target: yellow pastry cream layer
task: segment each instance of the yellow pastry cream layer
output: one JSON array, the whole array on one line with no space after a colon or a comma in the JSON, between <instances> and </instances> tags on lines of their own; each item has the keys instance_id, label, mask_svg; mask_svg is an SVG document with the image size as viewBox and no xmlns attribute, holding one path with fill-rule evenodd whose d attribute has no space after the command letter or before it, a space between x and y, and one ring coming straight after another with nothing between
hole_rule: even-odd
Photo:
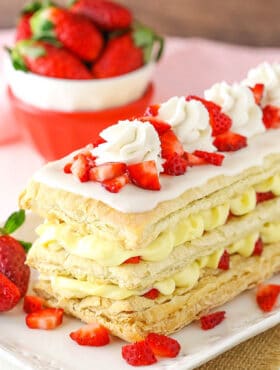
<instances>
[{"instance_id":1,"label":"yellow pastry cream layer","mask_svg":"<svg viewBox=\"0 0 280 370\"><path fill-rule=\"evenodd\" d=\"M154 287L163 295L170 295L174 292L176 288L192 289L197 283L204 268L217 269L221 258L225 250L223 247L214 253L208 256L203 256L189 265L183 270L177 273L170 278L156 283L148 289L142 290L122 288L113 284L108 284L78 280L72 278L59 276L49 277L40 276L44 279L50 280L53 291L62 297L67 299L74 298L84 298L88 296L96 296L118 300L126 299L132 296L141 296ZM263 228L259 231L249 235L241 240L230 245L225 249L231 254L237 253L244 257L250 257L254 250L256 241L261 237L265 243L280 242L280 222L266 223Z\"/></svg>"},{"instance_id":2,"label":"yellow pastry cream layer","mask_svg":"<svg viewBox=\"0 0 280 370\"><path fill-rule=\"evenodd\" d=\"M37 231L39 238L35 244L39 244L47 248L49 244L54 243L58 244L71 254L96 261L100 265L107 267L119 266L128 259L139 255L143 261L152 262L156 262L161 261L167 258L175 247L183 243L193 240L202 236L205 231L207 232L225 224L230 213L236 216L244 215L254 210L256 206L256 191L261 192L272 191L276 196L280 194L280 174L278 174L249 189L242 194L222 204L207 210L196 213L179 222L176 226L163 232L147 247L136 250L125 250L111 240L102 239L99 235L90 235L82 236L72 230L69 226L64 223L46 223L38 227Z\"/></svg>"}]
</instances>

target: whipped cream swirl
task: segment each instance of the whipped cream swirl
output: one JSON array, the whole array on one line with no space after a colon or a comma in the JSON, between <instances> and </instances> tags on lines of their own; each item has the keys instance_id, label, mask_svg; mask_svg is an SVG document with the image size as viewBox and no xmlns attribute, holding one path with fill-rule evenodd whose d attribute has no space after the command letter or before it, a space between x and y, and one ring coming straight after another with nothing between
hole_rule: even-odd
<instances>
[{"instance_id":1,"label":"whipped cream swirl","mask_svg":"<svg viewBox=\"0 0 280 370\"><path fill-rule=\"evenodd\" d=\"M252 87L257 83L261 83L265 85L264 95L262 101L262 105L264 106L269 104L277 106L280 106L280 64L276 63L271 64L264 62L253 69L249 70L246 79L242 81L242 84Z\"/></svg>"},{"instance_id":2,"label":"whipped cream swirl","mask_svg":"<svg viewBox=\"0 0 280 370\"><path fill-rule=\"evenodd\" d=\"M194 100L186 101L185 97L178 97L176 96L171 98L160 106L158 113L158 118L170 124L173 130L183 144L185 150L189 152L196 150L215 151L215 148L212 143L213 139L211 136L211 127L209 121L209 115L207 110L201 102Z\"/></svg>"},{"instance_id":3,"label":"whipped cream swirl","mask_svg":"<svg viewBox=\"0 0 280 370\"><path fill-rule=\"evenodd\" d=\"M143 123L143 122L136 120L131 121L126 120L124 121L120 121L116 124L109 127L102 131L100 135L106 142L93 149L92 154L97 157L96 161L97 165L108 162L120 162L128 164L133 164L145 161L154 160L157 166L158 172L162 171L162 165L163 161L160 156L161 152L161 145L158 134L152 125L148 122Z\"/></svg>"},{"instance_id":4,"label":"whipped cream swirl","mask_svg":"<svg viewBox=\"0 0 280 370\"><path fill-rule=\"evenodd\" d=\"M214 102L222 107L222 111L231 117L232 121L232 126L231 131L238 133L245 136L250 137L264 132L265 128L262 121L262 111L256 103L252 92L248 87L237 84L230 85L225 82L221 82L213 85L211 88L205 91L204 95L206 99Z\"/></svg>"}]
</instances>

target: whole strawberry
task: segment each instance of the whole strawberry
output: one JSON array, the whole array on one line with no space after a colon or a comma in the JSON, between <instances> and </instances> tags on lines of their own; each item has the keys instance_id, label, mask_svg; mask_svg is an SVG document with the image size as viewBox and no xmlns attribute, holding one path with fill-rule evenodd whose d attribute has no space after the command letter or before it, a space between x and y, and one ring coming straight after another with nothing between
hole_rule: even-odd
<instances>
[{"instance_id":1,"label":"whole strawberry","mask_svg":"<svg viewBox=\"0 0 280 370\"><path fill-rule=\"evenodd\" d=\"M20 18L19 18L16 30L16 41L27 39L30 39L32 36L32 32L30 22L32 15L42 7L42 3L38 2L39 1L35 1L33 2L28 4L23 7L25 8L22 9Z\"/></svg>"},{"instance_id":2,"label":"whole strawberry","mask_svg":"<svg viewBox=\"0 0 280 370\"><path fill-rule=\"evenodd\" d=\"M77 13L82 14L88 17L101 29L105 31L113 31L121 29L125 29L130 27L132 22L132 15L130 11L126 8L120 5L110 1L104 0L74 0L71 7L71 11Z\"/></svg>"},{"instance_id":3,"label":"whole strawberry","mask_svg":"<svg viewBox=\"0 0 280 370\"><path fill-rule=\"evenodd\" d=\"M15 69L20 70L33 72L33 73L49 77L68 79L73 79L82 80L91 79L92 75L79 59L63 48L59 48L45 42L29 40L25 40L17 43L14 48L10 51L13 65Z\"/></svg>"},{"instance_id":4,"label":"whole strawberry","mask_svg":"<svg viewBox=\"0 0 280 370\"><path fill-rule=\"evenodd\" d=\"M51 39L60 42L66 48L78 57L85 61L90 62L94 61L99 55L103 47L103 37L101 33L93 23L88 18L81 15L72 13L68 10L56 7L49 7L38 12L35 13L31 19L31 26L33 34L36 39L48 40Z\"/></svg>"}]
</instances>

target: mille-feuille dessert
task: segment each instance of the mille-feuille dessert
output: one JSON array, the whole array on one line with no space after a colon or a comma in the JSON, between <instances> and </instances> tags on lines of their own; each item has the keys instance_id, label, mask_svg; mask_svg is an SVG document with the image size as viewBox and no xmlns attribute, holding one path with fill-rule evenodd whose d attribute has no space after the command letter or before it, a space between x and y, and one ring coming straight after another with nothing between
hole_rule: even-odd
<instances>
[{"instance_id":1,"label":"mille-feuille dessert","mask_svg":"<svg viewBox=\"0 0 280 370\"><path fill-rule=\"evenodd\" d=\"M244 82L231 85L224 82L215 84L203 96L173 97L165 103L149 107L145 117L128 121L120 121L101 132L98 142L55 162L47 164L35 174L20 198L20 206L44 217L46 221L36 230L39 236L28 255L28 264L40 272L39 280L34 289L51 306L63 308L66 312L88 323L96 321L108 328L111 333L128 341L138 341L151 332L166 334L176 331L209 311L268 278L280 270L280 65L265 63L250 71Z\"/></svg>"}]
</instances>

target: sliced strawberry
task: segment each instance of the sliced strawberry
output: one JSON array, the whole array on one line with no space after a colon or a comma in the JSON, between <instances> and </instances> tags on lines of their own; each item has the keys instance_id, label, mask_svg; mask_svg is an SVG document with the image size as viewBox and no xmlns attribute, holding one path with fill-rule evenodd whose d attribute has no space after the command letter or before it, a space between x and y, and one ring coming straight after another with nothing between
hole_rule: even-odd
<instances>
[{"instance_id":1,"label":"sliced strawberry","mask_svg":"<svg viewBox=\"0 0 280 370\"><path fill-rule=\"evenodd\" d=\"M71 166L71 171L74 176L82 182L86 182L89 181L89 174L90 166L88 162L87 158L85 154L77 154L79 155L75 156L74 160Z\"/></svg>"},{"instance_id":2,"label":"sliced strawberry","mask_svg":"<svg viewBox=\"0 0 280 370\"><path fill-rule=\"evenodd\" d=\"M149 333L145 340L148 343L152 350L155 355L162 357L167 357L172 358L176 357L179 353L181 347L177 340L174 339L164 335L153 333Z\"/></svg>"},{"instance_id":3,"label":"sliced strawberry","mask_svg":"<svg viewBox=\"0 0 280 370\"><path fill-rule=\"evenodd\" d=\"M105 143L106 141L106 140L99 136L98 137L95 141L94 141L92 145L94 146L92 147L96 147L100 145L101 144Z\"/></svg>"},{"instance_id":4,"label":"sliced strawberry","mask_svg":"<svg viewBox=\"0 0 280 370\"><path fill-rule=\"evenodd\" d=\"M184 157L187 161L188 166L192 167L195 166L205 165L208 164L204 158L202 158L198 157L193 154L186 152L184 153Z\"/></svg>"},{"instance_id":5,"label":"sliced strawberry","mask_svg":"<svg viewBox=\"0 0 280 370\"><path fill-rule=\"evenodd\" d=\"M72 162L67 163L64 167L64 173L69 174L73 173L72 172L71 168L72 166Z\"/></svg>"},{"instance_id":6,"label":"sliced strawberry","mask_svg":"<svg viewBox=\"0 0 280 370\"><path fill-rule=\"evenodd\" d=\"M9 279L4 275L0 272L0 312L3 312L8 311L15 307L19 301L21 297L21 294L19 288Z\"/></svg>"},{"instance_id":7,"label":"sliced strawberry","mask_svg":"<svg viewBox=\"0 0 280 370\"><path fill-rule=\"evenodd\" d=\"M127 167L125 163L113 162L109 162L97 166L90 169L89 173L89 177L91 181L104 182L105 180L109 180L117 177L123 175L126 171Z\"/></svg>"},{"instance_id":8,"label":"sliced strawberry","mask_svg":"<svg viewBox=\"0 0 280 370\"><path fill-rule=\"evenodd\" d=\"M260 285L257 290L256 296L256 300L258 305L261 309L262 311L266 312L270 312L275 306L277 302L278 297L280 293L280 285L272 284L268 284L270 285Z\"/></svg>"},{"instance_id":9,"label":"sliced strawberry","mask_svg":"<svg viewBox=\"0 0 280 370\"><path fill-rule=\"evenodd\" d=\"M188 163L186 159L182 156L179 155L175 153L173 156L169 157L163 165L164 170L164 174L170 175L173 176L177 176L182 175L187 171L187 167Z\"/></svg>"},{"instance_id":10,"label":"sliced strawberry","mask_svg":"<svg viewBox=\"0 0 280 370\"><path fill-rule=\"evenodd\" d=\"M175 134L172 130L167 130L164 134L160 135L161 144L162 150L162 157L166 159L173 156L175 153L181 156L184 154L184 150L182 145L181 143Z\"/></svg>"},{"instance_id":11,"label":"sliced strawberry","mask_svg":"<svg viewBox=\"0 0 280 370\"><path fill-rule=\"evenodd\" d=\"M146 116L154 116L154 117L158 115L158 113L160 106L159 104L154 104L156 105L152 105L147 108L144 114Z\"/></svg>"},{"instance_id":12,"label":"sliced strawberry","mask_svg":"<svg viewBox=\"0 0 280 370\"><path fill-rule=\"evenodd\" d=\"M52 330L59 326L62 323L64 310L63 309L55 308L47 308L28 314L26 317L26 324L29 328L34 329Z\"/></svg>"},{"instance_id":13,"label":"sliced strawberry","mask_svg":"<svg viewBox=\"0 0 280 370\"><path fill-rule=\"evenodd\" d=\"M137 120L139 120L143 122L148 122L153 125L158 134L161 135L165 133L167 131L171 129L171 126L167 123L154 117L142 117Z\"/></svg>"},{"instance_id":14,"label":"sliced strawberry","mask_svg":"<svg viewBox=\"0 0 280 370\"><path fill-rule=\"evenodd\" d=\"M122 347L122 356L125 361L129 364L133 366L145 366L153 364L157 362L157 360L151 348L147 342L145 341L141 341L133 344L129 344Z\"/></svg>"},{"instance_id":15,"label":"sliced strawberry","mask_svg":"<svg viewBox=\"0 0 280 370\"><path fill-rule=\"evenodd\" d=\"M256 193L257 199L257 204L266 201L270 200L275 198L275 195L270 191L268 192L258 192Z\"/></svg>"},{"instance_id":16,"label":"sliced strawberry","mask_svg":"<svg viewBox=\"0 0 280 370\"><path fill-rule=\"evenodd\" d=\"M186 101L196 100L199 101L204 104L204 106L208 109L212 109L221 110L221 107L215 103L194 95L190 95L186 97Z\"/></svg>"},{"instance_id":17,"label":"sliced strawberry","mask_svg":"<svg viewBox=\"0 0 280 370\"><path fill-rule=\"evenodd\" d=\"M160 293L159 292L156 288L152 288L152 289L145 293L143 296L146 298L154 300L155 299L159 296Z\"/></svg>"},{"instance_id":18,"label":"sliced strawberry","mask_svg":"<svg viewBox=\"0 0 280 370\"><path fill-rule=\"evenodd\" d=\"M263 122L266 128L268 129L272 129L279 128L280 126L280 108L270 105L268 105L264 107L263 112Z\"/></svg>"},{"instance_id":19,"label":"sliced strawberry","mask_svg":"<svg viewBox=\"0 0 280 370\"><path fill-rule=\"evenodd\" d=\"M225 250L219 262L218 268L224 270L228 270L230 267L230 254L226 251L228 250Z\"/></svg>"},{"instance_id":20,"label":"sliced strawberry","mask_svg":"<svg viewBox=\"0 0 280 370\"><path fill-rule=\"evenodd\" d=\"M106 180L102 182L102 186L108 191L114 193L118 193L124 186L130 182L127 172L125 174L118 176L112 179Z\"/></svg>"},{"instance_id":21,"label":"sliced strawberry","mask_svg":"<svg viewBox=\"0 0 280 370\"><path fill-rule=\"evenodd\" d=\"M231 132L227 132L218 136L215 138L213 143L217 148L218 150L223 152L236 151L241 149L247 146L247 139L245 136L235 133Z\"/></svg>"},{"instance_id":22,"label":"sliced strawberry","mask_svg":"<svg viewBox=\"0 0 280 370\"><path fill-rule=\"evenodd\" d=\"M263 249L263 243L261 238L260 238L256 241L255 245L254 250L252 254L254 256L258 256L262 255Z\"/></svg>"},{"instance_id":23,"label":"sliced strawberry","mask_svg":"<svg viewBox=\"0 0 280 370\"><path fill-rule=\"evenodd\" d=\"M161 186L160 185L159 178L155 161L147 161L140 163L136 164L128 165L128 170L129 176L132 182L137 186L145 189L152 190L160 190Z\"/></svg>"},{"instance_id":24,"label":"sliced strawberry","mask_svg":"<svg viewBox=\"0 0 280 370\"><path fill-rule=\"evenodd\" d=\"M251 90L254 96L254 97L256 104L260 105L261 103L262 98L264 93L264 84L259 83L254 86L255 87L250 87Z\"/></svg>"},{"instance_id":25,"label":"sliced strawberry","mask_svg":"<svg viewBox=\"0 0 280 370\"><path fill-rule=\"evenodd\" d=\"M219 311L208 315L202 316L200 319L201 328L204 330L208 330L213 328L221 323L225 318L225 311Z\"/></svg>"},{"instance_id":26,"label":"sliced strawberry","mask_svg":"<svg viewBox=\"0 0 280 370\"><path fill-rule=\"evenodd\" d=\"M224 158L224 155L222 154L217 153L209 152L198 150L196 150L193 154L197 157L202 158L208 163L217 166L221 166L223 162Z\"/></svg>"},{"instance_id":27,"label":"sliced strawberry","mask_svg":"<svg viewBox=\"0 0 280 370\"><path fill-rule=\"evenodd\" d=\"M134 256L136 257L132 257L128 259L123 262L125 264L139 264L141 261L141 257L139 256Z\"/></svg>"},{"instance_id":28,"label":"sliced strawberry","mask_svg":"<svg viewBox=\"0 0 280 370\"><path fill-rule=\"evenodd\" d=\"M26 296L24 297L24 301L23 310L27 313L31 313L39 311L43 309L44 307L44 301L42 298L35 296Z\"/></svg>"},{"instance_id":29,"label":"sliced strawberry","mask_svg":"<svg viewBox=\"0 0 280 370\"><path fill-rule=\"evenodd\" d=\"M91 323L93 324L86 325L74 332L70 332L70 338L75 341L80 345L85 346L103 346L107 345L110 341L109 333L107 329L101 325L97 323Z\"/></svg>"}]
</instances>

